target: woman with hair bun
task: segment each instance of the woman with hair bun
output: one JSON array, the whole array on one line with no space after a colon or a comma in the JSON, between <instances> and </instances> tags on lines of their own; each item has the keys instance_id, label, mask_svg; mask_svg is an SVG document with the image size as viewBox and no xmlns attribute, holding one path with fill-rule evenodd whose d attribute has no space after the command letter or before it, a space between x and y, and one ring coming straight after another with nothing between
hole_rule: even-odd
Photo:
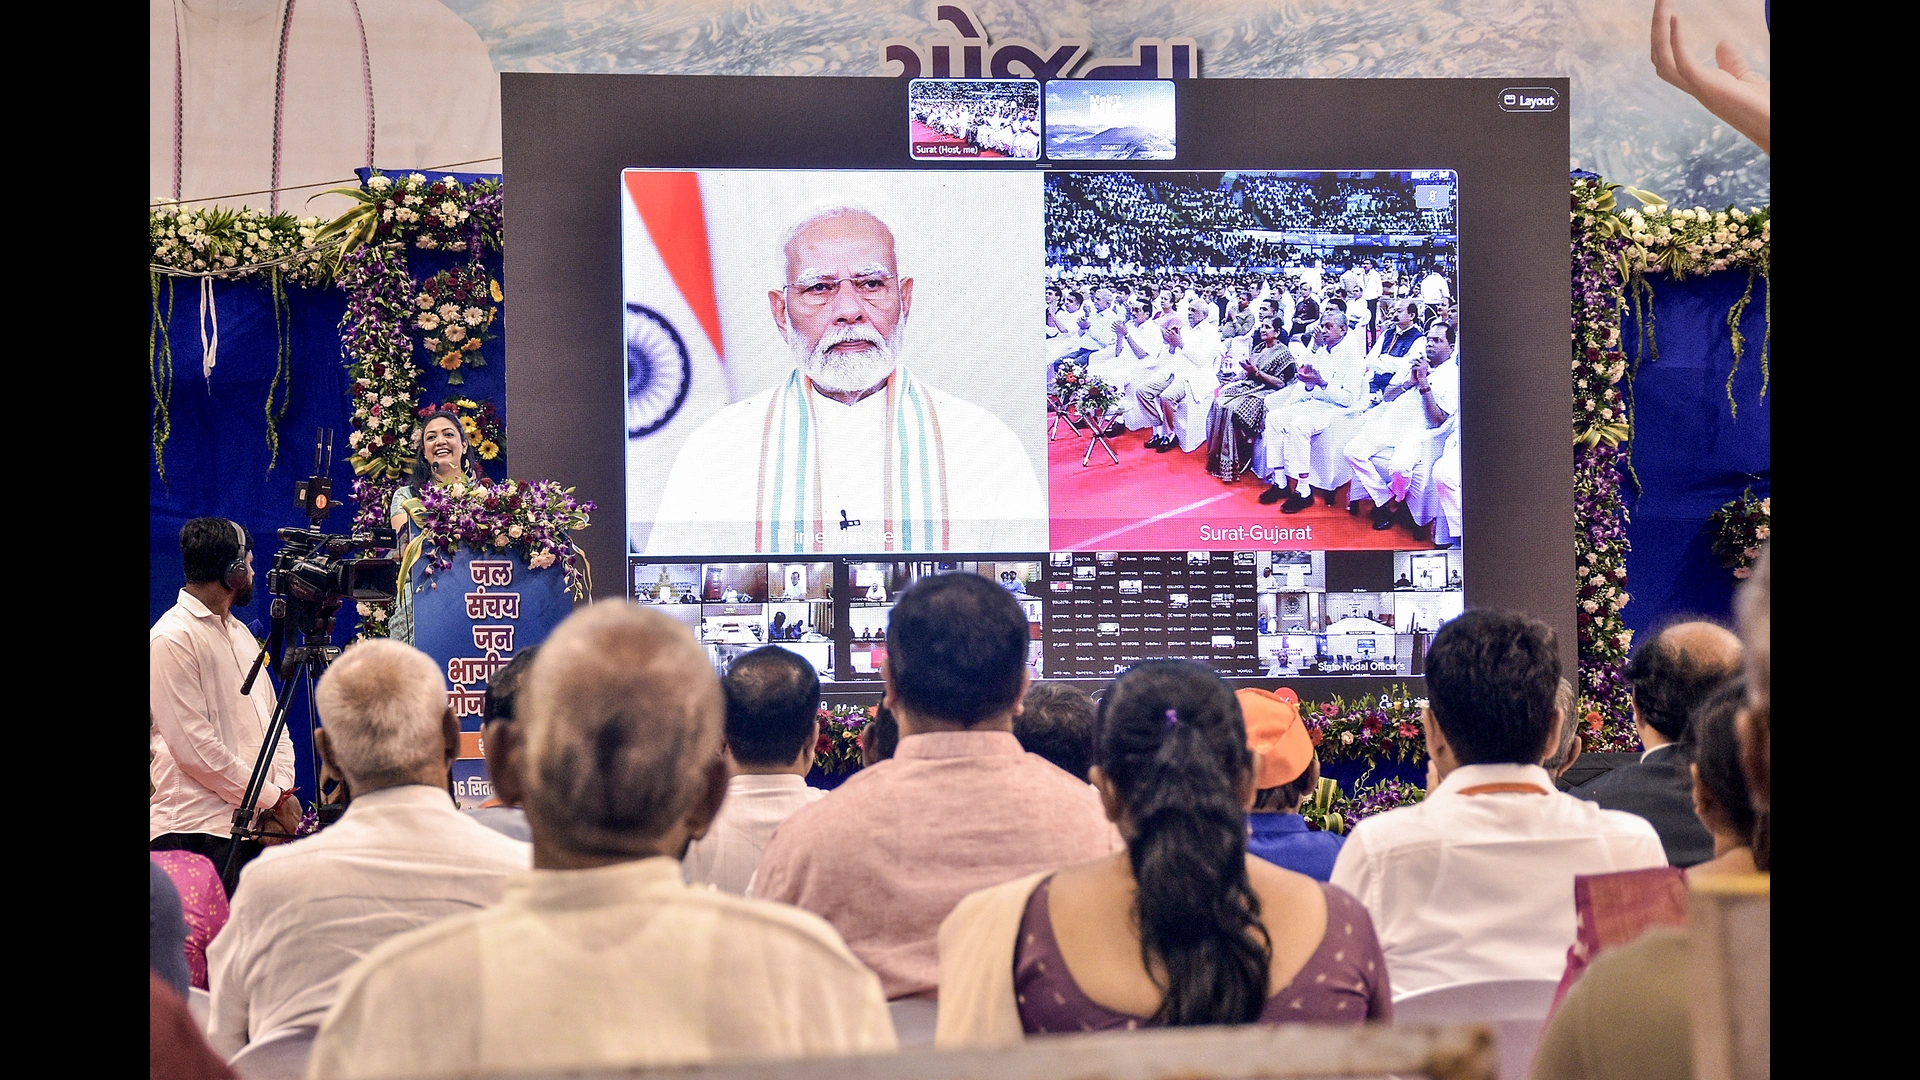
<instances>
[{"instance_id":1,"label":"woman with hair bun","mask_svg":"<svg viewBox=\"0 0 1920 1080\"><path fill-rule=\"evenodd\" d=\"M1127 849L1104 859L1011 882L967 896L941 926L939 1047L1008 1045L1032 1034L1239 1023L1348 1022L1392 1019L1387 970L1370 919L1352 895L1247 854L1245 812L1253 803L1256 766L1235 694L1212 670L1193 662L1168 660L1137 664L1111 685L1097 713L1092 780Z\"/></svg>"}]
</instances>

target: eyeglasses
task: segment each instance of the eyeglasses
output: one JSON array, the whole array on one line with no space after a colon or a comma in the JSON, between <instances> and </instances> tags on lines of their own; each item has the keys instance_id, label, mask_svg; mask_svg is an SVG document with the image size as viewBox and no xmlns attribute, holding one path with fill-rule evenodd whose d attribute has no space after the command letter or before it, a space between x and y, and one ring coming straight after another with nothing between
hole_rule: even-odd
<instances>
[{"instance_id":1,"label":"eyeglasses","mask_svg":"<svg viewBox=\"0 0 1920 1080\"><path fill-rule=\"evenodd\" d=\"M838 294L843 283L851 283L855 295L869 304L878 304L890 299L897 294L897 282L892 274L883 273L861 274L843 278L813 277L785 284L782 288L796 291L798 302L813 307L823 307Z\"/></svg>"}]
</instances>

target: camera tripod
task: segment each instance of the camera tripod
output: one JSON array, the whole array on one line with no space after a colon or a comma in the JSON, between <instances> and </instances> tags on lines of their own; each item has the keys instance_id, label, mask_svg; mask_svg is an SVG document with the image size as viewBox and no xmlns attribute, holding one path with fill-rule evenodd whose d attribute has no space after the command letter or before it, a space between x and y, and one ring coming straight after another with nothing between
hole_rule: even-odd
<instances>
[{"instance_id":1,"label":"camera tripod","mask_svg":"<svg viewBox=\"0 0 1920 1080\"><path fill-rule=\"evenodd\" d=\"M316 720L313 691L326 667L341 651L330 643L333 619L325 618L321 629L301 632L301 644L286 651L282 661L286 666L281 691L239 806L234 810L230 846L220 875L230 895L236 883L236 862L242 840L267 838L292 839L294 834L254 825L255 807L272 767L273 757L288 720L290 705L303 684L306 691L310 729ZM272 604L273 627L241 689L242 696L249 694L270 653L277 652L276 646L285 639L286 602L277 596ZM323 813L318 796L316 791L316 814ZM318 774L318 754L316 746L314 757ZM309 731L310 743L317 742Z\"/></svg>"}]
</instances>

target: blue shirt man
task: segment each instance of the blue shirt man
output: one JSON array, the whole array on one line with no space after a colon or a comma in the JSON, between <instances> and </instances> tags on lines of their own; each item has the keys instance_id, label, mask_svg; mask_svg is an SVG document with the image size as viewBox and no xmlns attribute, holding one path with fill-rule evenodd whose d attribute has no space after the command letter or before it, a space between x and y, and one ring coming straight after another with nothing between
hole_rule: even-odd
<instances>
[{"instance_id":1,"label":"blue shirt man","mask_svg":"<svg viewBox=\"0 0 1920 1080\"><path fill-rule=\"evenodd\" d=\"M1241 707L1249 748L1255 755L1256 802L1248 816L1248 852L1274 864L1324 882L1328 880L1344 839L1338 835L1310 829L1298 808L1319 785L1319 767L1313 745L1300 716L1293 691L1283 689L1275 693L1247 687L1235 692Z\"/></svg>"},{"instance_id":2,"label":"blue shirt man","mask_svg":"<svg viewBox=\"0 0 1920 1080\"><path fill-rule=\"evenodd\" d=\"M1250 853L1274 864L1324 882L1328 880L1344 839L1341 835L1310 829L1306 819L1296 811L1265 812L1257 811L1247 814L1250 831L1248 847ZM1317 787L1318 769L1309 770Z\"/></svg>"}]
</instances>

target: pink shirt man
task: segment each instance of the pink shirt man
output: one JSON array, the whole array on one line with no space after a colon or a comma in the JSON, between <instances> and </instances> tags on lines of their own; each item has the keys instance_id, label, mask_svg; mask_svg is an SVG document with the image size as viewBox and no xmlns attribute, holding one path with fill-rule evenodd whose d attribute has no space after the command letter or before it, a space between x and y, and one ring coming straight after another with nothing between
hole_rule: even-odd
<instances>
[{"instance_id":1,"label":"pink shirt man","mask_svg":"<svg viewBox=\"0 0 1920 1080\"><path fill-rule=\"evenodd\" d=\"M894 757L861 771L823 799L798 811L774 832L749 891L752 896L789 903L818 914L834 926L858 958L878 974L888 999L932 995L938 988L937 936L940 923L966 894L1032 873L1084 862L1120 849L1120 837L1105 817L1094 789L1024 749L1009 731L941 731L902 737Z\"/></svg>"}]
</instances>

